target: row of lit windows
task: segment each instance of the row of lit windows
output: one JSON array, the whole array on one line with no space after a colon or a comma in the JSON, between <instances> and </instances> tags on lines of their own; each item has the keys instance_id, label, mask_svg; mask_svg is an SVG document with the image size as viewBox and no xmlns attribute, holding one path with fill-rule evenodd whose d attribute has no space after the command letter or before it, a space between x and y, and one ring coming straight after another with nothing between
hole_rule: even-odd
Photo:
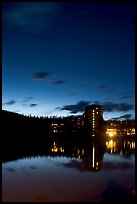
<instances>
[{"instance_id":1,"label":"row of lit windows","mask_svg":"<svg viewBox=\"0 0 137 204\"><path fill-rule=\"evenodd\" d=\"M95 110L92 110L93 114L95 114ZM99 113L97 112L96 112L97 114ZM97 107L96 109L98 109Z\"/></svg>"},{"instance_id":2,"label":"row of lit windows","mask_svg":"<svg viewBox=\"0 0 137 204\"><path fill-rule=\"evenodd\" d=\"M117 134L117 132L121 131L116 129L112 128L114 129L108 129L106 130L106 134L111 137L118 135ZM127 135L135 135L135 128L131 129L124 129L124 132L127 132Z\"/></svg>"}]
</instances>

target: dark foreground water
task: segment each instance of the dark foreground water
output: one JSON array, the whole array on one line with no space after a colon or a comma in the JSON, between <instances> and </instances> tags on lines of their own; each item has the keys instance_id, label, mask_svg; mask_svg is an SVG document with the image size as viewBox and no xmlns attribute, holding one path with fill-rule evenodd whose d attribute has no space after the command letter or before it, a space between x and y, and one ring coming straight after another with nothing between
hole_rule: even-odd
<instances>
[{"instance_id":1,"label":"dark foreground water","mask_svg":"<svg viewBox=\"0 0 137 204\"><path fill-rule=\"evenodd\" d=\"M104 150L96 143L92 142L89 148L75 146L71 147L71 153L62 145L54 141L49 149L49 153L45 155L41 155L27 157L13 161L10 161L2 163L2 201L4 202L8 201L17 202L25 201L26 202L43 202L87 202L98 201L96 202L105 201L127 201L134 202L135 194L135 141L127 141L109 140L105 142Z\"/></svg>"}]
</instances>

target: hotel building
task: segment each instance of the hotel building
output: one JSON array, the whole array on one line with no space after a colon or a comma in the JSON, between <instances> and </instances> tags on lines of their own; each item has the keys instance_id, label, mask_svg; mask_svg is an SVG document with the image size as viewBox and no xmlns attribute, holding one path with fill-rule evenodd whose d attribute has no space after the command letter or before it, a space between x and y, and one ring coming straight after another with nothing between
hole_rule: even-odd
<instances>
[{"instance_id":1,"label":"hotel building","mask_svg":"<svg viewBox=\"0 0 137 204\"><path fill-rule=\"evenodd\" d=\"M100 134L102 132L103 128L103 108L102 106L93 104L94 105L90 105L85 108L84 118L85 120L85 125L87 129L91 132L93 137Z\"/></svg>"}]
</instances>

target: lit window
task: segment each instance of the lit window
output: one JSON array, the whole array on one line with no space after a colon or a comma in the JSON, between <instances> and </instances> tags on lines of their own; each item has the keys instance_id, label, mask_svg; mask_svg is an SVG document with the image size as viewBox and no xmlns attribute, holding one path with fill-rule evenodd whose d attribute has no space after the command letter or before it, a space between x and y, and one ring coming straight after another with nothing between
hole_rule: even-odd
<instances>
[{"instance_id":1,"label":"lit window","mask_svg":"<svg viewBox=\"0 0 137 204\"><path fill-rule=\"evenodd\" d=\"M97 113L98 115L98 112Z\"/></svg>"},{"instance_id":2,"label":"lit window","mask_svg":"<svg viewBox=\"0 0 137 204\"><path fill-rule=\"evenodd\" d=\"M93 111L94 113L94 110Z\"/></svg>"},{"instance_id":3,"label":"lit window","mask_svg":"<svg viewBox=\"0 0 137 204\"><path fill-rule=\"evenodd\" d=\"M115 136L117 133L117 129L107 129L106 134L111 137Z\"/></svg>"}]
</instances>

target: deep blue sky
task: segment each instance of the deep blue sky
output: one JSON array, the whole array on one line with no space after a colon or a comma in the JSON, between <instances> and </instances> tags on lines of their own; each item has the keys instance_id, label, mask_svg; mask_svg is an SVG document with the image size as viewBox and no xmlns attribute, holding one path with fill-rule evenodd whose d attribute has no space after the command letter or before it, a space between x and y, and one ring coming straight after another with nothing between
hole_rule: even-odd
<instances>
[{"instance_id":1,"label":"deep blue sky","mask_svg":"<svg viewBox=\"0 0 137 204\"><path fill-rule=\"evenodd\" d=\"M54 116L81 115L86 105L94 103L100 104L104 106L104 119L117 118L135 118L134 108L135 104L135 46L135 20L134 3L58 3L34 2L17 2L15 3L3 3L2 12L2 107L3 109L25 114L49 116Z\"/></svg>"}]
</instances>

